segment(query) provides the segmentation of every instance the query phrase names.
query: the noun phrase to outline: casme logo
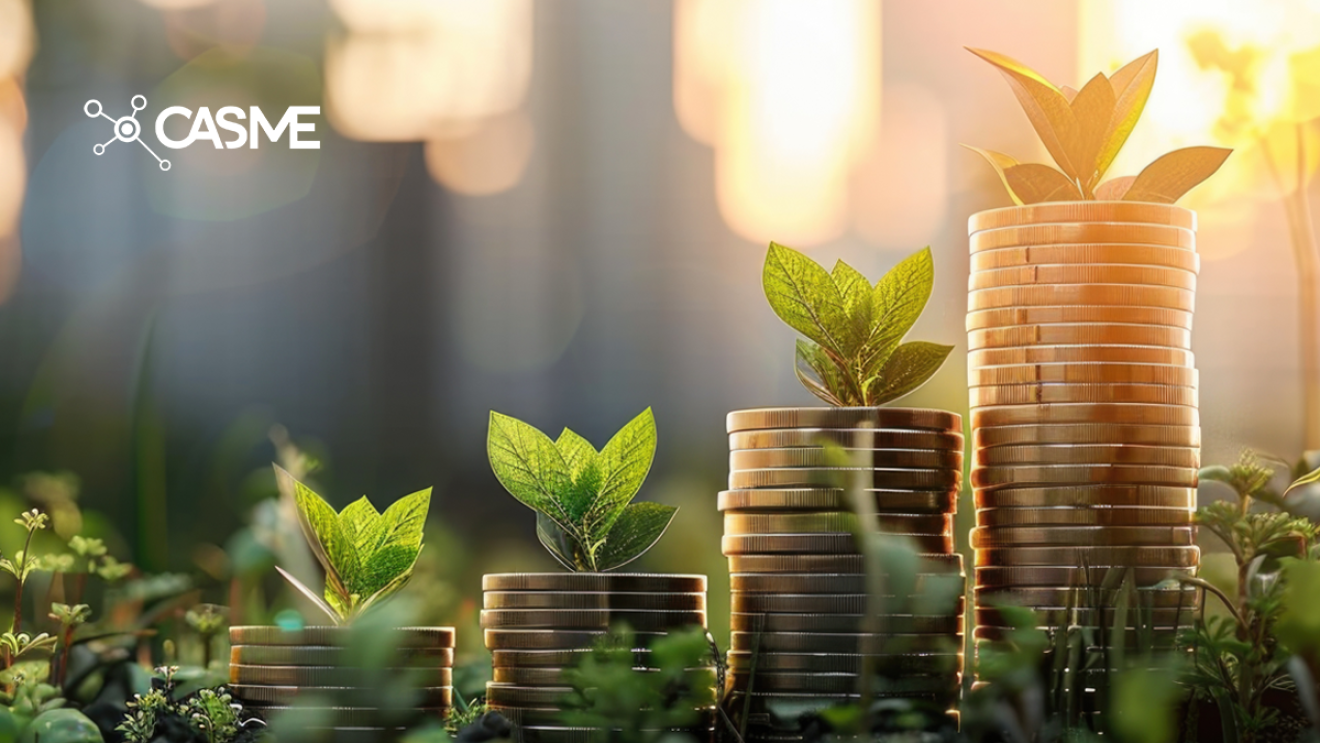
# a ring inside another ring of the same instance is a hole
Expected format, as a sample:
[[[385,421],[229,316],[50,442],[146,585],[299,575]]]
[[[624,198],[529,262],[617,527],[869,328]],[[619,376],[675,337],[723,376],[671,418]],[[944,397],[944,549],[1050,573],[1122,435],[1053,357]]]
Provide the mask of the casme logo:
[[[248,144],[251,149],[257,149],[262,131],[271,143],[278,141],[287,129],[289,133],[289,148],[294,149],[320,149],[320,141],[302,139],[299,135],[316,131],[313,123],[298,120],[301,115],[316,115],[320,113],[320,106],[290,106],[274,127],[258,107],[252,106],[246,114],[240,107],[229,106],[221,107],[213,118],[208,107],[200,107],[194,115],[193,110],[180,106],[170,106],[160,113],[156,120],[155,132],[158,140],[168,148],[181,150],[199,140],[211,141],[216,149],[235,149]],[[171,168],[170,160],[160,158],[141,137],[142,127],[135,115],[148,105],[145,96],[138,94],[130,99],[132,114],[116,119],[105,114],[101,103],[94,99],[87,101],[84,107],[85,114],[90,118],[103,117],[113,124],[114,137],[107,141],[93,145],[93,154],[102,155],[108,146],[116,141],[139,143],[157,160],[163,172]],[[165,122],[173,116],[180,116],[193,122],[188,136],[177,141],[165,134]],[[235,135],[231,140],[223,141],[216,126]],[[247,128],[236,120],[249,119]]]

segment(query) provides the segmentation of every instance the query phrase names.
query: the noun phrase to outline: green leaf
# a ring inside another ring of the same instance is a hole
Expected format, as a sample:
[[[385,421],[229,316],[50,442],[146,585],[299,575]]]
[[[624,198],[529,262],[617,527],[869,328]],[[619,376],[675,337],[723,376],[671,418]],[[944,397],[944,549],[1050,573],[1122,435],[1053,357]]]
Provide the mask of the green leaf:
[[[843,300],[848,332],[845,346],[842,350],[845,356],[852,356],[869,341],[873,325],[873,317],[872,286],[865,276],[840,259],[835,265],[831,277]]]
[[[587,440],[566,427],[555,443],[567,466],[572,486],[561,498],[571,519],[581,519],[588,511],[600,492],[602,477],[598,452]]]
[[[796,344],[796,356],[795,373],[800,382],[814,395],[831,405],[843,406],[848,403],[836,393],[846,390],[847,384],[842,381],[844,375],[834,362],[815,344],[807,340],[799,339]]]
[[[603,571],[618,568],[632,561],[650,549],[664,534],[678,509],[674,507],[650,502],[639,502],[627,506],[615,521],[596,556],[596,568]]]
[[[819,264],[795,250],[772,242],[768,250],[763,272],[763,287],[772,310],[787,324],[808,338],[837,354],[842,354],[847,344],[847,320],[843,297],[831,276]]]
[[[543,514],[538,513],[536,525],[538,539],[561,566],[573,571],[582,569],[575,559],[575,555],[582,553],[581,545],[559,525]]]
[[[317,494],[279,467],[275,466],[277,478],[282,488],[288,488],[298,509],[300,525],[312,551],[326,572],[326,598],[333,603],[333,597],[343,598],[349,596],[348,580],[360,572],[357,553],[341,529],[338,517],[333,508]]]
[[[590,511],[587,527],[590,531],[583,535],[589,544],[595,543],[602,535],[610,530],[615,521],[640,489],[651,468],[657,444],[657,430],[652,409],[648,407],[621,429],[601,450],[599,457],[602,480],[598,495]]]
[[[875,349],[886,349],[898,344],[911,329],[923,311],[931,295],[934,282],[934,269],[933,258],[930,248],[926,247],[901,261],[882,277],[873,290],[873,318],[874,325],[870,346]],[[876,363],[878,358],[870,361]]]
[[[505,489],[518,500],[534,510],[545,514],[568,528],[570,518],[560,499],[572,487],[567,463],[553,442],[539,430],[521,421],[491,411],[487,448],[492,470]]]
[[[277,565],[276,570],[291,586],[325,613],[334,625],[341,625],[348,617],[348,612],[334,608],[313,590]]]
[[[424,527],[429,510],[431,492],[430,488],[401,498],[389,507],[377,520],[378,526],[372,533],[373,543],[367,544],[363,556],[363,573],[352,587],[352,592],[364,598],[375,594],[388,585],[396,582],[400,575],[410,574],[421,550]]]
[[[381,528],[380,514],[364,495],[346,507],[337,518],[341,530],[348,542],[353,545],[359,555],[370,555],[374,550],[374,545],[377,539],[376,534]]]
[[[932,377],[943,364],[953,347],[926,342],[917,341],[902,344],[894,350],[879,375],[868,384],[866,405],[881,405],[903,396],[917,389]]]
[[[1320,483],[1320,467],[1313,471],[1297,479],[1288,486],[1283,495],[1284,498],[1293,490],[1311,485],[1316,483]]]

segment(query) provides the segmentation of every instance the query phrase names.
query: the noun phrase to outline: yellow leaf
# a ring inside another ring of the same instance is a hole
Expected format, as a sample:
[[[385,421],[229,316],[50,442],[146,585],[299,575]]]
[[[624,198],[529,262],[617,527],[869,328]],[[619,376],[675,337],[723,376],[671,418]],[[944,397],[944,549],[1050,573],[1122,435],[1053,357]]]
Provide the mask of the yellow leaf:
[[[1069,140],[1076,125],[1069,103],[1064,93],[1039,74],[1014,59],[998,53],[980,49],[968,48],[970,52],[992,64],[1004,74],[1029,120],[1049,152],[1064,173],[1073,178],[1077,178],[1077,171],[1069,158],[1069,154],[1064,143]]]
[[[1115,178],[1103,183],[1095,189],[1095,198],[1098,200],[1121,200],[1130,188],[1136,177],[1134,176],[1122,176],[1124,177]]]
[[[1112,163],[1132,132],[1143,111],[1154,83],[1158,60],[1158,50],[1154,50],[1119,69],[1109,80],[1116,99],[1109,130],[1097,159],[1097,179],[1103,176]]]
[[[987,150],[964,144],[964,147],[982,156],[995,170],[1016,206],[1024,203],[1009,184],[1005,174],[1008,169],[1017,165],[1017,161],[1008,155],[994,151]]]
[[[1080,200],[1084,197],[1075,183],[1064,174],[1053,168],[1042,164],[1029,163],[1015,165],[1005,170],[1003,176],[1007,186],[1024,205],[1043,202]]]
[[[1068,142],[1070,160],[1075,165],[1077,180],[1081,183],[1083,192],[1087,194],[1099,179],[1098,166],[1098,156],[1106,139],[1114,113],[1115,97],[1108,79],[1102,74],[1097,74],[1082,89],[1070,104],[1075,123],[1073,135]]]
[[[1189,190],[1202,182],[1220,168],[1232,149],[1201,146],[1179,149],[1162,156],[1150,164],[1137,176],[1122,200],[1164,203],[1174,203]]]

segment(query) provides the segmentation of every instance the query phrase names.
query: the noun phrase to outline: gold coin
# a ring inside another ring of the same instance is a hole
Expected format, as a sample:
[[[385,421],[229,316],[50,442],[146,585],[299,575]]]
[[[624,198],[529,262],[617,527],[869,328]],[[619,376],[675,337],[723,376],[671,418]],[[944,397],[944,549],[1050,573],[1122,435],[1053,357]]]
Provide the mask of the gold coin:
[[[1196,288],[1196,273],[1176,268],[1140,265],[1093,264],[1033,264],[1029,265],[986,270],[972,271],[969,276],[969,290],[1016,286],[1082,284],[1122,284],[1152,286],[1166,286],[1192,290]]]
[[[502,592],[488,591],[483,593],[483,609],[541,609],[634,610],[704,611],[706,607],[706,597],[704,593],[632,593],[610,592]]]
[[[230,645],[311,646],[341,647],[353,641],[357,636],[351,627],[306,627],[296,630],[288,630],[275,626],[234,626],[229,629]],[[387,630],[391,637],[391,643],[398,647],[413,648],[426,648],[437,647],[452,648],[454,644],[454,629],[450,627],[405,627]]]
[[[944,450],[961,452],[964,448],[964,439],[960,429],[956,432],[944,431],[836,428],[788,428],[734,432],[729,434],[729,446],[731,450],[773,449],[794,447],[819,448],[826,441],[848,448],[905,449]]]
[[[891,407],[810,407],[806,408],[769,408],[734,411],[727,415],[727,433],[752,430],[798,428],[823,428],[827,429],[852,428],[867,425],[880,429],[925,430],[940,432],[962,432],[962,421],[958,414],[941,410]]]
[[[918,469],[945,468],[961,470],[963,463],[963,452],[946,450],[856,449],[840,449],[836,450],[847,457],[847,461],[856,465],[895,469],[912,468]],[[834,466],[837,461],[822,448],[783,448],[781,449],[737,450],[730,452],[729,464],[730,470],[747,470],[781,468],[820,467]]]
[[[1140,306],[1172,309],[1192,312],[1195,308],[1195,291],[1170,287],[1123,284],[1057,284],[1019,287],[998,287],[968,291],[968,311],[973,312],[999,308],[1025,306],[1092,305]]]
[[[977,231],[969,236],[970,249],[972,253],[1000,248],[1081,243],[1108,243],[1176,247],[1195,250],[1195,233],[1188,229],[1163,225],[1076,223],[1072,224],[1047,224],[1003,227]]]
[[[229,669],[230,684],[292,686],[308,688],[351,688],[373,683],[383,672],[392,678],[405,679],[410,686],[452,686],[451,669],[437,667],[431,668],[419,667],[365,670],[354,668],[331,667],[251,665],[242,665],[230,664]]]
[[[1195,530],[1191,527],[1144,527],[1032,527],[974,528],[970,533],[972,548],[1016,548],[1030,546],[1176,546],[1192,546],[1195,542]],[[1072,561],[1062,561],[1055,564],[1066,564]]]
[[[722,491],[718,497],[718,510],[723,511],[795,511],[850,510],[849,500],[842,488],[803,488],[799,489],[763,489]],[[888,513],[955,513],[957,504],[957,492],[945,491],[863,490],[869,496],[876,511]]]
[[[329,666],[348,667],[346,661],[353,656],[340,647],[306,647],[263,645],[232,645],[230,651],[230,663],[234,665],[313,666]],[[397,657],[388,659],[392,665],[410,666],[452,667],[454,655],[453,648],[408,648],[406,652],[399,653]]]
[[[1101,363],[1054,363],[988,367],[969,371],[968,384],[973,387],[990,387],[1004,385],[1045,384],[1147,384],[1169,385],[1195,388],[1199,386],[1199,375],[1196,368],[1143,364]]]
[[[1064,384],[1048,383],[969,387],[970,405],[974,407],[991,407],[1007,405],[1072,403],[1076,402],[1115,403],[1145,403],[1196,407],[1199,403],[1198,391],[1194,387],[1148,384]]]
[[[961,635],[941,635],[937,634],[901,635],[889,633],[868,635],[852,633],[780,633],[776,632],[754,633],[734,631],[731,635],[730,646],[731,651],[809,653],[858,653],[863,649],[874,654],[938,652],[955,652],[962,647]]]
[[[973,214],[968,221],[969,234],[983,230],[1009,226],[1075,222],[1132,223],[1165,225],[1195,230],[1197,225],[1196,212],[1171,204],[1103,200],[1099,201],[1072,201],[1040,203],[985,210]]]
[[[521,743],[607,743],[621,733],[619,729],[609,730],[591,728],[567,727],[561,722],[554,724],[540,725],[522,724],[517,727],[517,740]],[[644,730],[647,735],[658,739],[673,731],[665,730]],[[710,737],[714,733],[707,727],[706,737]],[[507,710],[504,708],[491,708],[502,713]]]
[[[1119,596],[1118,592],[1082,587],[977,587],[972,590],[977,607],[1013,605],[1028,607],[1039,606],[1045,607],[1070,606],[1082,608],[1112,608]],[[1201,600],[1200,592],[1193,588],[1138,588],[1137,601],[1143,606],[1154,608],[1191,607],[1197,606]]]
[[[1199,564],[1200,549],[1194,546],[1168,547],[1063,547],[1053,546],[1049,547],[1018,547],[978,549],[975,554],[975,566],[1044,566],[1064,564],[1091,566],[1096,569],[1103,569],[1107,566],[1167,565],[1177,567],[1195,566]]]
[[[1045,627],[1076,624],[1087,625],[1112,626],[1118,610],[1112,606],[1095,608],[1070,608],[1066,607],[1032,608],[1038,625]],[[1151,608],[1135,608],[1141,621],[1155,627],[1181,626],[1188,623],[1193,611],[1191,607]],[[977,608],[975,612],[975,624],[979,626],[997,626],[1008,627],[1013,625],[1001,610],[993,608]]]
[[[705,593],[707,583],[706,576],[698,575],[627,573],[523,573],[489,574],[483,576],[482,586],[485,591],[564,591],[568,592],[605,591],[636,593],[656,592],[663,593]]]
[[[398,720],[403,712],[410,720],[414,714],[440,721],[450,713],[449,707],[438,706],[417,709],[350,707],[315,707],[266,704],[243,704],[243,710],[255,713],[265,720],[296,709],[303,713],[312,713],[320,719],[331,719],[336,727],[322,728],[308,728],[314,730],[331,730],[335,732],[334,743],[343,743],[342,733],[349,732],[394,730],[382,726],[393,720]],[[389,739],[382,737],[369,737],[364,734],[363,740],[372,742]]]
[[[730,628],[739,631],[762,632],[800,632],[859,633],[865,628],[867,616],[860,613],[846,614],[792,613],[735,613],[730,614]],[[908,634],[928,634],[933,633],[952,634],[962,632],[963,620],[962,613],[951,615],[892,615],[872,617],[868,627],[877,632],[888,632]]]
[[[495,667],[493,671],[493,681],[498,684],[509,684],[521,686],[568,686],[564,678],[565,668],[535,667]],[[692,685],[715,686],[715,668],[710,668],[687,669],[684,675],[685,680]],[[633,669],[640,672],[649,672],[649,669]]]
[[[1201,447],[1200,425],[1181,426],[1101,423],[1051,424],[1044,425],[1022,424],[1006,426],[985,426],[973,430],[974,450],[983,450],[993,447],[1015,445],[1075,444],[1124,444],[1137,445]]]
[[[863,581],[857,581],[858,590],[863,592],[828,594],[817,593],[787,594],[745,593],[735,590],[731,595],[732,612],[743,614],[810,615],[866,614],[870,609],[869,598],[864,592]],[[963,579],[959,576],[944,576],[954,580],[947,581],[962,593]],[[957,616],[955,611],[949,616]],[[882,618],[876,617],[878,623]]]
[[[846,674],[772,673],[758,671],[753,680],[739,671],[730,671],[730,684],[733,689],[745,690],[749,687],[772,692],[790,692],[845,693],[857,690],[860,686],[860,676]],[[942,692],[954,694],[961,682],[961,673],[952,672],[945,674],[925,675],[905,674],[900,678],[885,679],[887,689],[892,692]]]
[[[986,426],[1038,425],[1043,424],[1104,423],[1187,426],[1199,426],[1199,413],[1195,407],[1139,403],[1057,403],[1059,404],[1008,405],[974,409],[971,414],[974,429]]]
[[[1194,510],[1196,505],[1196,488],[1131,485],[1088,485],[1084,486],[1062,486],[1038,488],[1020,488],[975,492],[977,508],[1028,508],[1072,507],[1079,508],[1095,507],[1116,508],[1142,507],[1168,509]]]
[[[751,573],[790,573],[861,574],[866,572],[863,557],[859,555],[736,555],[728,557],[730,574]],[[963,556],[956,554],[919,554],[920,561],[917,572],[938,574],[963,572]]]
[[[481,611],[480,620],[483,629],[517,628],[522,629],[568,629],[573,630],[606,629],[623,622],[635,630],[659,632],[691,626],[705,626],[705,611],[615,610],[525,609],[487,609]]]
[[[1036,486],[1058,484],[1096,484],[1100,483],[1145,484],[1196,487],[1198,469],[1187,467],[1171,467],[1148,465],[1086,465],[1052,464],[1051,465],[995,466],[972,468],[971,481],[974,488],[985,489],[999,489],[1016,486]]]
[[[976,585],[984,587],[996,586],[1001,587],[1056,586],[1060,585],[1077,586],[1099,586],[1107,579],[1108,570],[1102,569],[1061,566],[1040,566],[1036,567],[979,567],[975,569]],[[1195,576],[1196,567],[1138,567],[1131,569],[1131,579],[1138,585],[1153,585],[1171,578]]]
[[[861,473],[869,473],[869,479],[874,487],[882,489],[910,489],[947,491],[959,488],[961,483],[961,471],[950,469],[883,469],[871,467],[852,468],[848,467],[801,468],[738,470],[729,472],[728,489],[785,488],[815,486],[829,486],[842,487]]]
[[[535,629],[502,629],[500,630],[484,630],[483,635],[486,648],[491,651],[502,650],[566,650],[590,648],[610,638],[610,633],[605,630],[557,630]],[[634,634],[638,647],[633,649],[645,649],[655,638],[663,636],[664,632],[638,632]]]
[[[986,271],[1021,266],[1067,264],[1125,264],[1176,268],[1195,273],[1199,272],[1200,258],[1194,251],[1174,247],[1097,243],[1010,247],[981,251],[971,255],[970,268],[971,272]]]
[[[1008,466],[1030,464],[1110,464],[1147,465],[1195,468],[1200,466],[1199,448],[1186,446],[1158,446],[1111,444],[1046,444],[995,447],[975,450],[974,467]]]
[[[963,669],[963,657],[959,654],[882,655],[766,653],[756,655],[746,652],[730,652],[728,656],[729,667],[739,672],[746,672],[754,668],[759,672],[780,672],[835,673],[856,674],[870,671],[885,674],[899,674],[960,673]]]
[[[810,534],[728,535],[722,537],[721,547],[724,555],[797,553],[795,554],[859,554],[854,537],[851,533],[814,533]],[[953,553],[954,548],[952,535],[900,535],[908,538],[914,549],[925,552]]]
[[[784,573],[768,574],[748,573],[731,573],[730,578],[731,591],[736,598],[734,603],[735,611],[757,612],[762,611],[811,612],[820,610],[811,608],[810,603],[813,598],[823,595],[847,595],[862,599],[868,590],[867,576],[863,574]],[[960,573],[916,574],[914,585],[919,594],[928,594],[936,589],[955,590],[959,596],[965,579]],[[770,594],[766,598],[760,594]]]
[[[606,735],[608,731],[602,729],[570,728],[564,727],[564,711],[554,707],[531,708],[501,706],[493,709],[519,728],[518,732],[525,743],[538,743],[542,738],[533,738],[525,732],[530,729],[539,737],[548,731],[558,734],[569,732],[594,735],[594,738],[582,738],[583,742],[589,740],[593,743],[606,743],[610,738]],[[693,711],[700,717],[698,722],[688,728],[703,726],[708,727],[714,715],[713,708],[708,707]],[[614,737],[621,737],[617,731]],[[659,735],[657,739],[665,736]]]
[[[1081,323],[1073,324],[1033,325],[1011,326],[968,331],[968,350],[1067,345],[1136,346],[1150,346],[1179,349],[1190,349],[1191,338],[1189,330],[1171,327],[1105,323]]]
[[[1149,364],[1188,367],[1193,367],[1195,357],[1191,351],[1164,347],[1140,346],[1062,345],[1058,346],[1029,346],[973,350],[968,353],[969,370],[977,370],[988,367],[1059,363],[1106,363]]]
[[[284,685],[265,685],[231,684],[229,687],[234,698],[239,701],[260,704],[273,704],[282,705],[291,703],[301,696],[319,696],[338,692],[346,695],[360,696],[363,690],[355,687],[322,687],[310,689]],[[409,692],[415,695],[414,703],[422,707],[451,706],[452,686],[440,686],[438,687],[416,687]]]
[[[1182,628],[1153,628],[1139,634],[1135,628],[1127,628],[1123,633],[1123,643],[1127,648],[1135,650],[1147,642],[1151,643],[1152,649],[1171,650],[1178,648],[1178,638]],[[983,646],[987,643],[1011,641],[1014,635],[1013,630],[1009,628],[991,627],[977,627],[974,631],[974,645]],[[1093,641],[1099,644],[1084,649],[1098,651],[1117,646],[1119,639],[1113,632],[1111,627],[1087,627],[1092,631]],[[1189,611],[1184,627],[1190,627],[1194,618]],[[1069,627],[1067,631],[1077,634],[1083,627]],[[1060,631],[1056,628],[1043,628],[1047,633],[1051,634]],[[978,646],[977,652],[982,652]]]
[[[854,532],[861,528],[856,514],[837,512],[810,512],[787,514],[743,514],[729,513],[724,515],[724,531],[728,535],[758,534],[800,534],[822,532]],[[948,515],[928,515],[884,514],[878,516],[876,523],[866,525],[867,529],[888,533],[945,535],[953,532],[953,517]]]
[[[492,655],[492,663],[494,668],[509,668],[513,667],[530,668],[535,667],[552,668],[575,667],[594,650],[590,647],[565,650],[493,650]],[[632,651],[634,668],[653,668],[650,650],[636,649]]]
[[[503,707],[526,708],[559,708],[566,704],[573,693],[573,689],[567,685],[551,687],[539,686],[526,686],[488,682],[486,690],[486,701],[493,708]]]
[[[1039,508],[1014,508],[986,508],[977,510],[977,525],[986,527],[1063,525],[1072,526],[1138,526],[1143,525],[1164,526],[1192,525],[1195,511],[1188,508],[1117,508],[1103,507],[1097,508],[1059,507]]]

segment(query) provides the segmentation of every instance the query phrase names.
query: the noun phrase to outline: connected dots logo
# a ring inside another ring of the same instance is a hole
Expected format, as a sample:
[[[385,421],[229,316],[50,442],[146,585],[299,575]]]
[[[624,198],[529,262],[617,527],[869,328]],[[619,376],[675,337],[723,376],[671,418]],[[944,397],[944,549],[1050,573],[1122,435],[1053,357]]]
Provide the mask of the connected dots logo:
[[[105,114],[101,103],[94,99],[87,101],[84,107],[85,114],[91,118],[102,117],[112,122],[114,129],[114,137],[106,142],[93,145],[93,153],[99,156],[104,153],[108,145],[116,141],[129,142],[138,142],[157,160],[162,171],[168,171],[171,166],[170,161],[159,157],[141,138],[141,124],[136,118],[136,114],[147,106],[146,97],[140,94],[131,97],[132,114],[116,120]]]

